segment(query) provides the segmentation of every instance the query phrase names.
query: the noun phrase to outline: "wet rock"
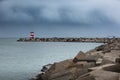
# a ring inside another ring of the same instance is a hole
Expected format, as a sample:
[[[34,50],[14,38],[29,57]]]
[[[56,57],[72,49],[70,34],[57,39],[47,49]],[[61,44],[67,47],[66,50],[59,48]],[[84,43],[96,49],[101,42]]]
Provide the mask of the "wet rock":
[[[46,72],[49,68],[50,70],[50,67],[53,65],[51,64],[47,64],[46,66],[45,64],[41,70],[42,72]]]
[[[109,44],[105,44],[97,47],[94,49],[97,51],[102,51],[104,53],[110,52],[111,50],[111,46],[112,46],[110,42]]]
[[[100,51],[104,50],[105,46],[106,45],[101,45],[101,46],[94,48],[97,50],[95,51]]]

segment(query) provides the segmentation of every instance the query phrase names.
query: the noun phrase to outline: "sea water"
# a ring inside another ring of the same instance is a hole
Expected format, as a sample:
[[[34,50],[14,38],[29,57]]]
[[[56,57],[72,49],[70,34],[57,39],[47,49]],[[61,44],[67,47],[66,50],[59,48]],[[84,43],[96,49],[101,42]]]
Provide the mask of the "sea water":
[[[79,51],[83,51],[85,52],[96,47],[97,46],[102,44],[98,43],[88,43],[70,42],[19,42],[15,41],[18,39],[11,39],[7,38],[5,39],[0,39],[0,80],[27,80],[33,77],[39,73],[42,66],[47,64],[57,62],[68,59],[74,58],[74,57]]]

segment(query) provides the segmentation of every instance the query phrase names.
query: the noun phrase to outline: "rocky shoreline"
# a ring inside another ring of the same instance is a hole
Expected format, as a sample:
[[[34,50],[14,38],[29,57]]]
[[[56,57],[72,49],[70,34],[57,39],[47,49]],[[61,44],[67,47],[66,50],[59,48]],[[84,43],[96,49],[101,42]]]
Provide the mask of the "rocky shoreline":
[[[57,63],[45,65],[41,71],[42,71],[42,73],[37,75],[36,78],[30,80],[120,80],[120,49],[120,42],[116,41],[115,41],[111,43],[107,43],[97,47],[96,48],[89,51],[85,53],[81,51],[72,59],[65,60],[60,62],[55,62]]]

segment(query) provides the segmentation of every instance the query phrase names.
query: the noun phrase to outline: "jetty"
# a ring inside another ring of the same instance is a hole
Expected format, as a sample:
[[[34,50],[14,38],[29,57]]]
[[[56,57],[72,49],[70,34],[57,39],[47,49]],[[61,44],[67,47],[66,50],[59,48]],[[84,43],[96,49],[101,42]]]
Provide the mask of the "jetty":
[[[88,42],[101,43],[110,43],[116,41],[120,42],[120,38],[114,38],[116,37],[110,38],[82,38],[84,37],[76,38],[61,38],[55,37],[53,38],[37,38],[33,39],[29,38],[21,38],[18,40],[16,41],[21,42]]]
[[[30,32],[30,37],[28,38],[20,38],[16,41],[21,42],[88,42],[101,43],[110,43],[115,41],[120,42],[120,38],[117,38],[113,36],[114,37],[108,38],[110,37],[101,38],[95,37],[97,38],[86,38],[86,37],[74,38],[76,37],[72,38],[74,37],[66,38],[68,37],[64,38],[59,37],[47,38],[37,38],[39,37],[35,38],[34,32]]]

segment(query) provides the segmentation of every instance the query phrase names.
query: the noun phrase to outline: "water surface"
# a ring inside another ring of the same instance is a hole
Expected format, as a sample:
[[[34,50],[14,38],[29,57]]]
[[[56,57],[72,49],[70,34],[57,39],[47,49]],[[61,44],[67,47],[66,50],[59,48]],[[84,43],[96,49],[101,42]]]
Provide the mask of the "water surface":
[[[50,63],[52,63],[60,61],[67,59],[70,59],[74,57],[79,51],[83,51],[85,52],[96,47],[97,46],[101,44],[99,43],[88,43],[64,42],[16,42],[17,39],[11,39],[5,38],[7,39],[0,39],[0,80],[27,80],[39,73],[43,65]]]

